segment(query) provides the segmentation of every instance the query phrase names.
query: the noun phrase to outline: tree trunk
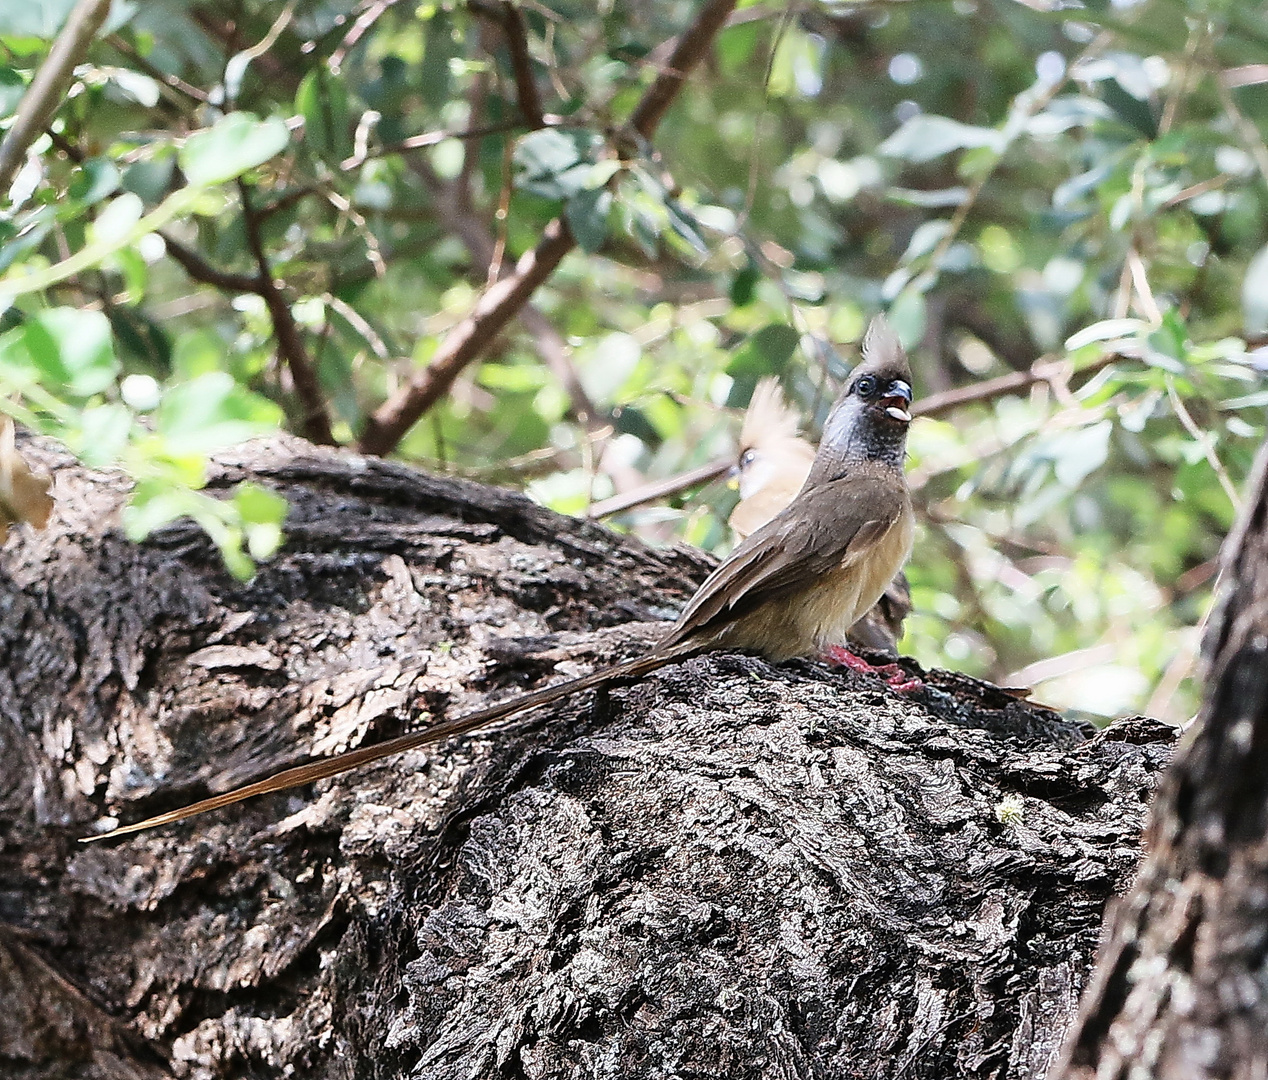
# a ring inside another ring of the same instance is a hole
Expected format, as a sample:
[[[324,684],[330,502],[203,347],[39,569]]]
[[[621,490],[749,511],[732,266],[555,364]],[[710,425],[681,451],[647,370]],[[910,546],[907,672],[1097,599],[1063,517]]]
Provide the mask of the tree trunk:
[[[1220,601],[1204,646],[1209,676],[1202,712],[1161,785],[1149,828],[1148,855],[1132,892],[1112,911],[1095,977],[1055,1080],[1215,1080],[1261,1080],[1268,1075],[1268,476],[1268,442],[1259,455],[1242,519],[1225,544]]]
[[[229,578],[200,531],[180,523],[135,546],[118,532],[121,484],[30,442],[27,455],[57,471],[57,510],[47,532],[15,531],[0,561],[0,1063],[4,1077],[692,1077],[1037,1078],[1050,1064],[1084,983],[1107,901],[1133,874],[1146,801],[1173,744],[1170,729],[1143,719],[1123,721],[1092,737],[1047,710],[965,677],[929,672],[923,689],[900,695],[870,677],[725,653],[696,658],[609,693],[582,695],[508,726],[107,846],[75,844],[105,814],[133,820],[318,754],[356,745],[639,651],[709,569],[708,559],[685,549],[652,550],[597,526],[549,514],[518,495],[280,439],[222,457],[212,489],[249,477],[283,492],[292,504],[285,550],[245,586]]]

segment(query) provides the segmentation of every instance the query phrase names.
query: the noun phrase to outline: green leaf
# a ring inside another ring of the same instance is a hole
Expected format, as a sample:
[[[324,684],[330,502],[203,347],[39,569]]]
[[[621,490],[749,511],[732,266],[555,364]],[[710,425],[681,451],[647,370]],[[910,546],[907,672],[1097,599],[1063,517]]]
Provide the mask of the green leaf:
[[[760,273],[756,266],[750,261],[747,265],[737,272],[732,280],[729,292],[729,296],[732,304],[737,307],[744,307],[753,302],[756,294],[756,289],[761,277]]]
[[[141,218],[144,208],[142,201],[138,196],[130,192],[124,192],[107,205],[92,224],[89,231],[91,239],[103,244],[112,245],[127,235]]]
[[[732,357],[726,368],[733,381],[727,404],[737,408],[747,404],[759,379],[766,375],[779,374],[788,364],[800,340],[800,335],[793,327],[782,323],[772,323],[751,335]]]
[[[924,337],[927,321],[927,303],[923,292],[914,285],[903,289],[892,303],[888,313],[888,319],[892,328],[906,348],[911,349]]]
[[[1073,352],[1091,343],[1136,335],[1148,329],[1148,324],[1142,320],[1130,318],[1113,318],[1099,321],[1087,327],[1068,338],[1065,343],[1066,351]]]
[[[94,205],[113,193],[119,188],[121,180],[119,171],[112,161],[106,158],[93,158],[85,161],[82,166],[75,171],[68,186],[68,193],[72,199],[84,206]]]
[[[119,370],[107,317],[100,312],[70,308],[54,308],[38,313],[25,324],[22,340],[42,384],[54,394],[85,398],[100,392],[113,383]]]
[[[1252,335],[1258,335],[1268,332],[1268,245],[1258,251],[1248,263],[1242,283],[1241,296],[1245,333]]]
[[[25,92],[26,84],[20,75],[13,69],[4,65],[0,65],[0,119],[6,118],[15,111]]]
[[[117,463],[122,455],[133,429],[133,417],[128,408],[120,403],[107,403],[88,407],[80,414],[77,429],[68,433],[67,441],[73,451],[83,462],[91,467],[100,468]]]
[[[268,558],[276,552],[283,540],[282,525],[290,508],[286,498],[253,482],[244,482],[238,486],[233,501],[244,528],[249,554],[256,560]]]
[[[281,525],[286,519],[291,505],[277,493],[248,481],[239,485],[233,496],[233,503],[242,522],[242,529],[246,536],[246,547],[253,559],[267,559],[278,551],[283,540]]]
[[[344,80],[327,76],[325,66],[317,65],[301,81],[295,97],[295,108],[305,119],[304,141],[317,156],[335,163],[349,156],[352,149],[347,87]]]
[[[592,186],[594,155],[603,140],[597,133],[582,129],[549,128],[533,132],[521,139],[515,150],[514,160],[517,167],[516,186],[522,190],[550,199],[565,199]]]
[[[156,428],[165,438],[168,451],[174,454],[203,454],[220,447],[233,444],[275,429],[281,422],[281,411],[275,405],[237,385],[227,372],[213,371],[167,389],[156,413]]]
[[[985,147],[999,151],[1004,148],[1004,136],[996,129],[966,125],[948,117],[929,114],[919,114],[910,118],[880,145],[878,153],[916,163],[927,162],[958,149]]]
[[[1050,451],[1057,480],[1069,489],[1078,488],[1085,478],[1104,464],[1108,456],[1109,441],[1113,426],[1111,420],[1104,420],[1091,426],[1055,437],[1050,445]]]
[[[614,201],[611,192],[605,188],[578,191],[565,202],[564,215],[573,234],[581,248],[588,253],[598,252],[609,235],[610,212]]]
[[[47,40],[54,38],[75,5],[76,0],[24,0],[24,2],[0,4],[0,36],[33,37]]]
[[[287,146],[290,136],[285,123],[276,116],[262,121],[245,112],[235,112],[224,117],[211,127],[194,133],[187,138],[179,154],[179,162],[190,184],[199,186],[223,183],[268,160]]]

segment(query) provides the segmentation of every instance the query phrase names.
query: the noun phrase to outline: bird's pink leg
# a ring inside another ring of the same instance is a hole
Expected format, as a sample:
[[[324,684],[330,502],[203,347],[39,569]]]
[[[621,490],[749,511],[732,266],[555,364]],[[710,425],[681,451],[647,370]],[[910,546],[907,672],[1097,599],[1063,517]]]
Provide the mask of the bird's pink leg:
[[[910,676],[896,663],[873,665],[841,645],[830,645],[823,650],[822,659],[829,664],[845,667],[854,672],[879,678],[897,692],[906,692],[921,688],[923,684],[920,680]]]

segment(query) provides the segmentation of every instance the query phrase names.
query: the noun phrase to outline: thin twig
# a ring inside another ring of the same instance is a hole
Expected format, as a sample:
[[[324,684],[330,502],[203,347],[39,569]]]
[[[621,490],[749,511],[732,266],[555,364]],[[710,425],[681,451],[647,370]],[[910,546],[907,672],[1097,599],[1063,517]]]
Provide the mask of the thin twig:
[[[1146,268],[1135,246],[1131,246],[1127,255],[1127,263],[1135,291],[1139,301],[1139,309],[1154,326],[1161,325],[1163,317],[1148,281]]]
[[[209,94],[171,73],[163,71],[141,54],[121,35],[115,33],[106,36],[104,40],[113,48],[124,55],[136,66],[170,91],[182,96],[198,104],[206,104],[209,100]],[[188,105],[188,101],[181,104]]]
[[[375,0],[363,4],[352,26],[345,35],[340,44],[331,55],[327,62],[328,70],[334,75],[339,75],[344,61],[351,50],[382,15],[399,1],[397,0]]]
[[[298,0],[288,0],[285,6],[268,30],[263,38],[254,45],[235,55],[244,57],[247,63],[255,61],[268,52],[292,20]]]
[[[1219,189],[1226,185],[1231,178],[1228,173],[1222,173],[1213,177],[1189,186],[1167,199],[1163,204],[1163,208],[1168,209],[1208,192]]]
[[[672,477],[642,485],[629,491],[591,504],[586,516],[596,519],[614,515],[644,504],[652,503],[687,490],[693,489],[725,475],[734,465],[734,457],[727,457]]]
[[[704,57],[718,32],[722,29],[736,5],[736,0],[710,0],[703,7],[694,23],[679,38],[670,56],[665,69],[661,71],[641,99],[630,119],[629,126],[644,139],[650,139],[691,72]]]
[[[1069,374],[1069,363],[1064,360],[1039,360],[1025,371],[1013,372],[985,381],[931,395],[916,402],[911,409],[912,416],[940,416],[967,404],[985,401],[1014,394],[1036,383],[1050,383]],[[1108,352],[1079,369],[1077,374],[1090,375],[1120,359],[1118,353]]]
[[[1221,72],[1217,76],[1223,84],[1231,89],[1247,86],[1258,85],[1268,82],[1268,64],[1254,63],[1226,69]]]
[[[332,206],[352,223],[354,230],[360,235],[366,246],[368,260],[373,268],[375,277],[382,278],[387,272],[386,264],[377,238],[364,217],[345,196],[332,188],[324,188],[323,193]]]
[[[413,155],[405,160],[431,194],[441,217],[450,230],[456,233],[467,249],[475,269],[485,268],[485,289],[503,274],[500,251],[504,251],[505,216],[498,217],[501,228],[497,239],[490,235],[483,216],[476,211],[471,202],[469,186],[453,182],[445,182],[422,156]],[[518,314],[518,319],[534,339],[540,354],[569,396],[572,414],[587,430],[592,438],[605,424],[601,412],[587,394],[571,361],[567,343],[548,317],[529,301]],[[503,197],[509,196],[509,180],[504,180]],[[494,276],[491,268],[496,265],[499,272]],[[501,202],[497,214],[503,214]]]
[[[284,192],[259,206],[254,210],[258,218],[262,221],[289,208],[310,195],[323,193],[323,189],[313,185],[301,185]]]
[[[386,362],[391,359],[391,353],[387,345],[369,322],[353,307],[345,301],[329,292],[322,297],[328,308],[339,314],[362,338],[370,347],[371,351],[381,360]]]
[[[742,229],[750,217],[756,196],[765,122],[770,108],[770,83],[776,57],[794,14],[794,5],[788,4],[782,12],[771,42],[763,79],[763,97],[762,106],[754,119],[754,129],[749,164],[745,201],[739,217],[737,229]]]
[[[15,118],[0,146],[0,198],[5,195],[29,148],[52,120],[64,99],[76,66],[81,61],[108,14],[111,0],[81,0],[72,11],[54,43],[48,57],[40,67],[20,102]]]
[[[263,244],[259,219],[251,204],[249,187],[239,179],[238,186],[241,198],[247,244],[259,270],[259,293],[269,311],[279,358],[285,361],[303,412],[299,425],[301,433],[312,442],[324,445],[336,445],[326,408],[325,399],[303,340],[288,303],[273,275]]]
[[[511,140],[505,140],[503,150],[502,173],[502,182],[497,209],[495,213],[496,229],[492,254],[489,260],[486,278],[486,288],[502,276],[506,246],[509,229],[509,209],[513,185],[511,172],[513,160],[513,144]]]
[[[466,129],[433,131],[410,137],[399,142],[374,148],[362,146],[351,156],[340,163],[341,171],[350,171],[372,159],[429,147],[451,139],[467,141],[482,139],[491,135],[522,131],[525,126],[522,120],[515,120]],[[549,116],[544,118],[541,126],[556,126],[562,122],[561,117]]]
[[[1237,105],[1232,94],[1230,86],[1218,73],[1215,82],[1224,110],[1234,125],[1239,135],[1246,144],[1248,150],[1256,164],[1262,180],[1268,185],[1268,150],[1256,124],[1245,116]]]
[[[538,246],[521,257],[514,271],[484,292],[467,318],[448,334],[427,366],[411,374],[409,381],[378,408],[368,420],[358,446],[363,452],[383,455],[391,451],[420,416],[446,393],[462,369],[479,357],[576,244],[564,218],[557,218],[546,226]],[[707,0],[694,22],[679,39],[668,68],[648,88],[631,117],[630,128],[645,141],[650,139],[687,77],[708,52],[714,37],[735,6],[736,0]]]
[[[1201,448],[1206,460],[1217,476],[1235,511],[1240,514],[1242,506],[1240,497],[1226,469],[1215,452],[1213,438],[1210,432],[1203,431],[1196,423],[1176,391],[1173,378],[1167,374],[1166,379],[1167,392],[1173,408],[1185,429]]]

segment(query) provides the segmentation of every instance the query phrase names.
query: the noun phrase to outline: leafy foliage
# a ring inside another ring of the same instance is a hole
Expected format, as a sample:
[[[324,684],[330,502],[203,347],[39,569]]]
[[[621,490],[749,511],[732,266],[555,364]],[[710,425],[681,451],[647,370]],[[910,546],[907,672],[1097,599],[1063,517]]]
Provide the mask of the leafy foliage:
[[[911,475],[923,522],[910,575],[915,606],[905,646],[923,660],[1036,686],[1039,698],[1104,714],[1142,708],[1180,720],[1192,710],[1194,657],[1219,547],[1263,426],[1262,337],[1268,330],[1264,42],[1268,17],[1251,4],[1163,0],[1062,9],[1008,0],[738,7],[650,141],[628,119],[669,56],[670,42],[706,5],[675,0],[597,8],[567,0],[511,5],[482,1],[417,4],[147,2],[118,10],[13,183],[0,222],[0,410],[61,438],[93,464],[118,463],[138,480],[127,528],[136,537],[185,512],[204,523],[240,575],[279,544],[284,507],[257,489],[216,501],[201,492],[208,451],[276,425],[354,445],[378,410],[399,397],[476,312],[478,299],[562,218],[580,247],[393,449],[404,460],[520,486],[565,512],[731,454],[738,412],[760,376],[777,372],[814,429],[872,311],[883,307],[912,349],[928,415],[911,430]],[[12,116],[69,5],[45,0],[0,13],[0,115]],[[720,482],[615,519],[649,538],[724,547],[731,492]]]

